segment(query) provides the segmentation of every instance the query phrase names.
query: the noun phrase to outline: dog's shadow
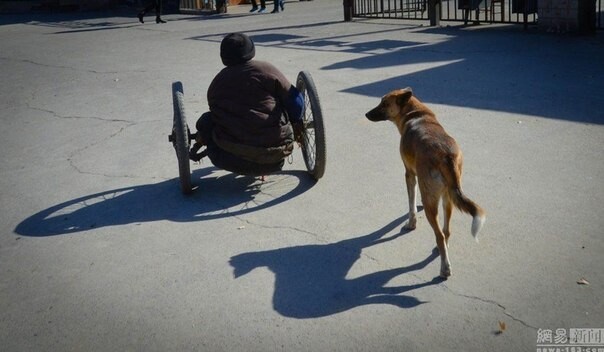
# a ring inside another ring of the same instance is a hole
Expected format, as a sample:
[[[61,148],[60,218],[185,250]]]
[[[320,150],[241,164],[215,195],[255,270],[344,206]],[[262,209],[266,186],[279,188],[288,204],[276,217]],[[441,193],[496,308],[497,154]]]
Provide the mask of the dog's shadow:
[[[275,274],[275,281],[273,297],[273,307],[280,315],[301,319],[322,317],[345,311],[360,306],[372,304],[388,304],[403,308],[412,308],[424,303],[415,297],[404,293],[424,287],[437,284],[444,281],[437,277],[427,282],[404,286],[386,286],[389,281],[400,275],[422,269],[439,256],[436,247],[429,256],[419,262],[409,266],[385,270],[350,279],[346,277],[354,263],[359,259],[364,248],[391,241],[407,233],[404,227],[399,233],[387,237],[383,237],[406,220],[406,216],[395,220],[371,234],[334,243],[297,246],[257,252],[244,253],[232,257],[230,263],[234,270],[234,278],[239,278],[260,267],[265,267]]]
[[[75,233],[103,227],[165,220],[184,222],[208,220],[244,214],[271,207],[296,197],[312,187],[316,183],[305,171],[284,171],[270,175],[264,182],[255,177],[243,176],[223,172],[213,167],[208,167],[193,172],[193,179],[198,188],[193,195],[185,196],[180,193],[178,178],[156,183],[115,189],[76,198],[50,207],[30,216],[17,225],[14,231],[19,235],[39,237]]]

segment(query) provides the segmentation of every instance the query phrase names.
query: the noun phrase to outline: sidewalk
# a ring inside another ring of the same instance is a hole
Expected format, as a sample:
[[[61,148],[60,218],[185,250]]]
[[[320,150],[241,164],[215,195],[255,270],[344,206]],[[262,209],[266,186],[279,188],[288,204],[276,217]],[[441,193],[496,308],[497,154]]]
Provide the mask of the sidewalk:
[[[602,236],[604,117],[604,36],[578,37],[523,31],[522,26],[427,27],[425,23],[384,20],[343,21],[341,0],[288,1],[282,14],[249,14],[249,6],[231,6],[227,15],[205,16],[167,14],[167,24],[139,23],[135,13],[5,16],[0,19],[0,116],[2,137],[0,166],[0,350],[13,351],[536,351],[544,333],[577,328],[604,328],[604,240]],[[309,179],[299,150],[282,174],[270,175],[265,182],[216,170],[206,161],[191,167],[198,191],[188,198],[180,195],[176,158],[168,139],[172,121],[171,81],[183,81],[189,125],[208,108],[204,96],[210,81],[221,68],[218,45],[225,34],[235,31],[247,32],[256,43],[256,58],[274,63],[293,81],[300,70],[310,70],[319,91],[327,132],[327,171],[316,185]],[[363,116],[389,90],[409,86],[433,110],[464,151],[464,191],[488,212],[478,245],[470,235],[471,217],[454,211],[450,252],[453,276],[444,283],[434,279],[439,273],[434,237],[422,211],[416,231],[402,233],[408,209],[396,129],[389,123],[371,123]]]

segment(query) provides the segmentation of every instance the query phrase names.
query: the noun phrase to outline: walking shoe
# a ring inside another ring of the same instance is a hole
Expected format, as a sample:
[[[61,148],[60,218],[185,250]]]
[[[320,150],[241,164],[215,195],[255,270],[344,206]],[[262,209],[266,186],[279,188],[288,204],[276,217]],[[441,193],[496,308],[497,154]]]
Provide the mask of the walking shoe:
[[[143,16],[144,18],[144,14],[143,13],[139,13],[137,16],[139,20],[140,23],[144,23]]]
[[[272,15],[274,13],[279,13],[279,9],[277,8],[272,11],[271,10]]]
[[[281,9],[281,11],[284,11],[284,0],[280,0],[279,3],[279,5]]]
[[[251,13],[256,11],[259,9],[257,8],[259,7],[256,6],[252,7],[252,8],[249,12]]]
[[[257,12],[260,13],[265,13],[266,12],[266,8],[264,7],[263,7]]]
[[[162,23],[166,23],[167,22],[163,20],[159,17],[156,17],[156,23],[158,24]]]

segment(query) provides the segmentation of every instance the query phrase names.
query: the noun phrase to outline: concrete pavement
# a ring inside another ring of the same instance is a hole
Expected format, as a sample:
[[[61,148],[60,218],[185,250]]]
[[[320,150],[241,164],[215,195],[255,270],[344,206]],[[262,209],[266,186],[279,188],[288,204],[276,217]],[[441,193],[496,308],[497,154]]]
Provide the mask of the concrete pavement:
[[[232,7],[222,16],[166,15],[167,24],[138,23],[134,12],[90,13],[65,15],[3,16],[0,21],[0,110],[2,141],[0,192],[0,351],[535,351],[549,331],[583,328],[604,328],[603,150],[604,142],[604,36],[578,37],[522,31],[522,27],[486,25],[465,28],[454,23],[435,29],[418,23],[387,20],[344,21],[340,1],[287,2],[284,14],[248,14],[248,6]],[[326,124],[328,160],[325,177],[315,184],[308,179],[299,151],[281,174],[269,176],[265,182],[216,170],[207,162],[192,166],[197,192],[189,197],[180,195],[175,154],[167,139],[172,121],[171,81],[183,81],[189,122],[206,110],[205,93],[211,79],[221,68],[218,54],[221,37],[234,30],[249,33],[257,44],[257,59],[271,61],[293,80],[300,69],[310,70],[318,88]],[[434,238],[422,212],[415,232],[401,232],[408,211],[397,132],[390,123],[370,123],[363,116],[388,90],[409,86],[430,107],[465,152],[464,191],[488,212],[478,245],[470,238],[470,216],[454,212],[450,253],[453,275],[447,282],[434,279],[439,269]]]

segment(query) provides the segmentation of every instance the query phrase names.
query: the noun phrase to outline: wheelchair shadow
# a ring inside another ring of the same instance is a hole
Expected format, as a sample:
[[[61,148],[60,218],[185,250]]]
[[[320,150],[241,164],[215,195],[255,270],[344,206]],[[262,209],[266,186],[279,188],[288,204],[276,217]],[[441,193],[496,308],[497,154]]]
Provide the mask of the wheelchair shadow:
[[[52,236],[80,232],[103,227],[166,220],[181,222],[200,221],[240,215],[268,208],[289,200],[305,192],[314,186],[315,182],[305,171],[290,170],[272,174],[263,183],[259,178],[226,173],[213,167],[207,167],[193,172],[192,176],[197,188],[193,195],[185,196],[180,191],[178,179],[173,179],[154,184],[149,184],[110,190],[70,200],[41,211],[22,221],[14,230],[18,235],[37,237]]]
[[[439,257],[436,247],[429,256],[419,262],[409,266],[381,271],[350,279],[346,278],[348,273],[356,261],[361,257],[361,253],[364,248],[391,241],[405,234],[406,230],[402,229],[399,233],[383,238],[387,234],[406,220],[407,215],[393,221],[379,230],[364,236],[348,239],[335,243],[306,245],[256,252],[243,253],[232,257],[230,263],[234,270],[234,277],[238,278],[247,274],[256,268],[265,267],[275,274],[275,281],[273,299],[273,308],[283,316],[301,319],[322,317],[342,312],[360,306],[372,304],[388,304],[403,308],[412,308],[425,303],[412,296],[403,294],[420,288],[442,283],[443,279],[436,277],[430,281],[406,286],[385,286],[389,281],[398,276],[422,269]]]

